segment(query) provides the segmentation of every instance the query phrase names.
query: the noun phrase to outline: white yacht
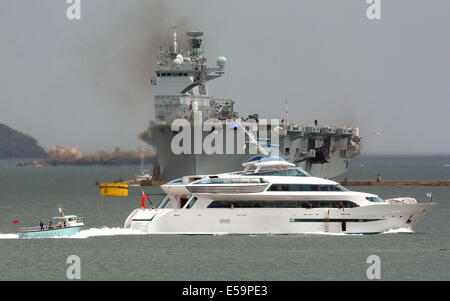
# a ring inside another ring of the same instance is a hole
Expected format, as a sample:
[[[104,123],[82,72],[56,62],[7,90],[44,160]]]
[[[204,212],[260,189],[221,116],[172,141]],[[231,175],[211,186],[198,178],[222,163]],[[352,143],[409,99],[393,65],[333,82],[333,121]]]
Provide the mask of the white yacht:
[[[149,209],[137,208],[126,218],[125,227],[155,234],[287,234],[320,232],[358,234],[373,234],[400,228],[409,228],[427,213],[437,203],[418,203],[415,199],[407,197],[384,200],[374,194],[350,191],[336,182],[312,176],[300,168],[279,157],[269,156],[256,156],[243,164],[244,171],[210,175],[186,176],[163,185],[162,189],[167,194],[156,208]]]

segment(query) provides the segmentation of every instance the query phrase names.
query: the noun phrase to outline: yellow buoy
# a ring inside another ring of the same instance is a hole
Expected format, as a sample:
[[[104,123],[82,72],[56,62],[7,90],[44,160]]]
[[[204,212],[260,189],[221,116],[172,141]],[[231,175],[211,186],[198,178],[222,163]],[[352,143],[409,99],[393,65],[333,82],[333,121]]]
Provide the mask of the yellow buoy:
[[[100,192],[101,196],[128,196],[128,184],[118,183],[101,183],[100,186]]]

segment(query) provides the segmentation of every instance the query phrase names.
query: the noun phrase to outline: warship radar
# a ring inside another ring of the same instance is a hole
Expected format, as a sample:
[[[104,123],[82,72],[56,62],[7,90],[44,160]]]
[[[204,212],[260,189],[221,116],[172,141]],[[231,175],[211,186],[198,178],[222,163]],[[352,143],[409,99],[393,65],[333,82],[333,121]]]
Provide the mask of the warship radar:
[[[198,174],[202,175],[240,169],[241,163],[258,154],[275,154],[296,165],[317,177],[331,178],[341,174],[348,170],[350,160],[359,154],[361,141],[358,128],[343,126],[332,126],[320,125],[317,121],[312,125],[289,122],[287,115],[278,123],[274,124],[271,119],[263,119],[256,113],[244,117],[234,110],[234,100],[213,97],[208,94],[207,82],[224,76],[227,59],[223,56],[219,56],[216,61],[216,66],[208,66],[207,59],[203,53],[203,31],[190,31],[186,33],[189,48],[184,50],[178,46],[176,31],[173,35],[173,42],[167,49],[159,48],[155,76],[150,80],[155,90],[154,104],[156,119],[149,122],[149,127],[139,135],[141,139],[154,147],[157,153],[157,161],[163,178],[167,181],[191,174]],[[181,127],[172,126],[176,120],[193,125],[199,122],[213,124],[202,128],[200,132],[196,131],[194,126],[186,134],[182,146],[187,151],[179,152],[174,150],[174,140],[186,130]],[[217,135],[214,145],[219,151],[211,152],[202,148],[202,141],[209,140],[211,135]],[[229,132],[236,135],[229,136]]]

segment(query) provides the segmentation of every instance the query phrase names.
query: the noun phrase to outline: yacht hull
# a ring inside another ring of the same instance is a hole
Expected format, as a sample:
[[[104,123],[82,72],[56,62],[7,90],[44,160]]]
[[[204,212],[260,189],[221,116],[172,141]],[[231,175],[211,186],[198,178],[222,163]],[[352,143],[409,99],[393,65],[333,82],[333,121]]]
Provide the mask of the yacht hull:
[[[126,220],[125,227],[153,234],[284,234],[317,233],[373,234],[401,228],[409,228],[424,216],[436,203],[421,203],[419,204],[384,204],[345,209],[331,208],[314,208],[310,209],[300,208],[219,208],[197,209],[136,209]]]

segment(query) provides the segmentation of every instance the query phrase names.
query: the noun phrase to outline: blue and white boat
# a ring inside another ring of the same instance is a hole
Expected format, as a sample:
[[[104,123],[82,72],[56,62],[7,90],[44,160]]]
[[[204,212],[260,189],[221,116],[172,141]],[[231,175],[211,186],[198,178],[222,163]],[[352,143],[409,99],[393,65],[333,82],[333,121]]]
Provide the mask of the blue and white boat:
[[[73,235],[81,231],[82,226],[84,226],[83,218],[75,215],[65,215],[63,209],[59,207],[60,215],[52,218],[58,221],[54,224],[52,221],[47,225],[42,224],[38,227],[32,227],[20,228],[18,231],[18,238],[45,238],[61,236],[68,236]]]

